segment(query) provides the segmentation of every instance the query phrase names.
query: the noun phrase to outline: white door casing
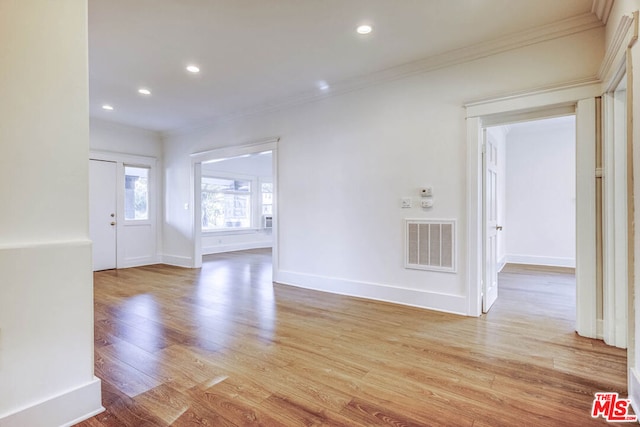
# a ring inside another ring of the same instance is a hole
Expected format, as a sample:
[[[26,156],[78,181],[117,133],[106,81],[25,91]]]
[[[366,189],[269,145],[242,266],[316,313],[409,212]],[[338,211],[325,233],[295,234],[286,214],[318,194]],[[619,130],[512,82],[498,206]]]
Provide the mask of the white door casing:
[[[576,329],[579,335],[596,338],[596,304],[595,257],[595,103],[594,97],[601,95],[601,82],[595,81],[584,85],[564,87],[552,90],[544,90],[513,96],[470,102],[465,105],[467,113],[467,219],[468,315],[479,316],[482,312],[482,285],[484,258],[482,208],[482,189],[483,173],[481,149],[482,145],[482,128],[524,120],[576,113],[577,137],[576,174],[576,211],[578,218],[576,229],[577,240],[576,269],[577,282]]]
[[[498,270],[497,247],[498,233],[501,227],[497,222],[498,202],[498,181],[500,178],[498,172],[498,145],[494,139],[488,135],[486,129],[483,129],[483,137],[484,141],[483,152],[484,177],[483,184],[483,212],[485,220],[485,229],[484,238],[485,256],[483,284],[483,312],[487,313],[498,297]]]
[[[117,193],[116,189],[117,175],[117,163],[108,161],[90,160],[89,188],[90,192],[90,236],[92,241],[93,267],[94,271],[117,268],[116,255],[116,231]]]

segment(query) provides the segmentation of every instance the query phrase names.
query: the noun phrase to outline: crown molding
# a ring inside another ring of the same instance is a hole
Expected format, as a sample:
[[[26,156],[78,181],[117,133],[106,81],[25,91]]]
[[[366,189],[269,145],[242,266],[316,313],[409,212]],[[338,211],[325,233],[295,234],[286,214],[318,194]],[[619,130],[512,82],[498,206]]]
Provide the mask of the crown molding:
[[[605,25],[607,24],[611,11],[613,6],[614,0],[593,0],[591,12],[596,15],[599,20]]]
[[[184,126],[177,129],[164,132],[162,136],[169,137],[206,129],[216,123],[230,121],[249,116],[273,112],[335,96],[396,80],[480,59],[508,51],[602,27],[604,23],[593,13],[587,13],[541,26],[524,30],[485,42],[470,45],[412,62],[389,68],[384,70],[337,82],[329,82],[331,88],[324,93],[317,90],[302,92],[292,96],[275,100],[270,102],[239,110],[232,113],[213,117]]]
[[[632,15],[623,15],[620,20],[611,40],[606,50],[605,55],[598,73],[598,78],[605,82],[609,80],[609,76],[620,62],[624,60],[626,48],[637,38],[637,24],[636,20],[637,12]]]

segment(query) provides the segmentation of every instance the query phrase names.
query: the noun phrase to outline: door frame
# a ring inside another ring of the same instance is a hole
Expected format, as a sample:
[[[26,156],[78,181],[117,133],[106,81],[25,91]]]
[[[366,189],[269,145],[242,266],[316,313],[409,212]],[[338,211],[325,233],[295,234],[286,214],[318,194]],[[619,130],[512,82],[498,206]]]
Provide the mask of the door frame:
[[[279,239],[278,190],[278,147],[279,137],[271,137],[236,146],[230,146],[198,152],[191,154],[191,181],[190,185],[191,191],[190,199],[193,207],[192,226],[193,256],[193,269],[202,267],[201,197],[199,197],[201,190],[201,167],[203,162],[219,159],[237,157],[249,154],[254,154],[266,151],[272,151],[273,207],[273,213],[272,234],[273,238],[272,255],[272,261],[273,281],[276,281],[279,263],[278,246]]]
[[[94,160],[115,162],[117,174],[116,179],[116,192],[117,196],[116,207],[116,269],[133,267],[158,263],[160,259],[158,242],[161,242],[161,229],[158,225],[161,210],[160,201],[160,186],[158,177],[157,162],[156,157],[143,156],[96,150],[91,150],[89,154],[89,160]],[[125,166],[133,166],[149,168],[149,220],[143,221],[124,221],[124,180]],[[127,258],[124,237],[128,227],[147,226],[152,227],[153,233],[153,253],[149,256],[138,258]]]
[[[628,347],[629,311],[628,303],[633,264],[633,240],[629,234],[633,227],[633,186],[631,137],[629,131],[629,92],[627,88],[630,84],[626,57],[623,57],[607,84],[603,97],[603,139],[604,173],[606,177],[603,187],[603,224],[605,238],[603,244],[603,339],[608,344],[623,348]],[[625,84],[626,98],[621,100],[617,94],[621,84]],[[622,195],[615,182],[625,181],[626,191]],[[617,170],[616,165],[621,163],[625,165],[624,174]],[[624,112],[614,106],[621,103],[625,106]],[[621,134],[619,127],[623,123],[626,130]],[[624,317],[619,316],[622,311]]]
[[[556,89],[546,89],[519,95],[466,103],[467,137],[467,268],[468,315],[480,316],[482,312],[482,276],[485,255],[483,245],[482,183],[483,179],[482,152],[482,128],[511,122],[576,113],[576,140],[581,142],[576,144],[576,211],[582,214],[577,216],[576,229],[577,248],[576,257],[576,329],[580,335],[597,338],[597,306],[595,262],[596,256],[595,227],[596,222],[595,213],[595,98],[600,95],[600,82],[595,80]]]

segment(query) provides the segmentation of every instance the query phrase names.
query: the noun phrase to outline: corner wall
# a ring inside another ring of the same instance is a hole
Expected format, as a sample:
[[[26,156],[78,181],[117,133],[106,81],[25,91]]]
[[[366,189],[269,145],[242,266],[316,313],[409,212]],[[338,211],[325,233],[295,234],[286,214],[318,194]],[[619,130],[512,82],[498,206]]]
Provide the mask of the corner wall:
[[[91,269],[91,245],[88,235],[88,151],[89,147],[87,45],[87,4],[74,0],[22,0],[0,2],[0,142],[0,191],[3,208],[0,213],[0,426],[5,427],[22,426],[39,427],[69,424],[101,411],[100,380],[94,377],[93,342],[93,287]]]

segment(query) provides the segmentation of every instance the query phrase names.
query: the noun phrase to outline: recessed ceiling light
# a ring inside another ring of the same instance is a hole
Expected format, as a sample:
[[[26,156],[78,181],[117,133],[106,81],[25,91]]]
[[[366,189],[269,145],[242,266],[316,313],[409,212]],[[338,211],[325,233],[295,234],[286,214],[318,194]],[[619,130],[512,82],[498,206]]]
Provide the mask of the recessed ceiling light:
[[[110,105],[106,104],[104,104],[103,106],[102,104],[102,109],[110,111],[114,110],[114,107]]]
[[[185,69],[191,73],[198,73],[200,72],[200,68],[198,66],[194,65],[188,65]]]
[[[372,27],[369,25],[362,25],[357,28],[357,33],[363,35],[364,35],[368,34],[372,32]]]
[[[316,83],[319,90],[324,91],[325,91],[329,90],[330,86],[329,85],[326,81],[322,80]]]
[[[139,90],[138,88],[138,93],[144,95],[151,95],[151,91],[148,89],[144,88],[140,88]]]

